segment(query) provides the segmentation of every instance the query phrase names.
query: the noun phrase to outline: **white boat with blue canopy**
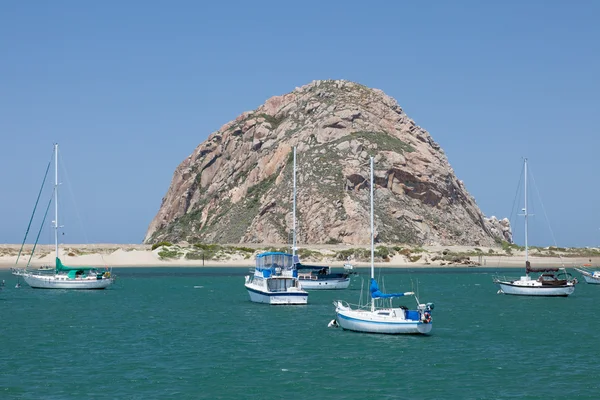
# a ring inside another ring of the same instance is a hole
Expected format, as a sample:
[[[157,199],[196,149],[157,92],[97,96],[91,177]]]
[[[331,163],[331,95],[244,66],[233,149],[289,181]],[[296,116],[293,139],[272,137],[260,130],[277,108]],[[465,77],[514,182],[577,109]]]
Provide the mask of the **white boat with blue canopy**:
[[[370,292],[371,302],[367,307],[353,306],[343,301],[335,302],[337,318],[337,324],[344,329],[358,332],[388,334],[429,334],[433,328],[431,314],[434,307],[433,303],[419,304],[414,292],[392,293],[382,293],[375,279],[371,277],[370,284]],[[391,299],[414,295],[417,303],[417,309],[410,310],[405,306],[393,306]]]
[[[298,259],[295,253],[296,249],[296,220],[295,216],[296,200],[296,149],[294,146],[293,152],[293,237],[292,254],[281,252],[267,252],[257,255],[256,260],[256,264],[253,274],[245,277],[245,286],[249,294],[251,301],[276,305],[307,305],[308,293],[302,289],[298,276],[298,272],[295,266]]]
[[[292,254],[281,252],[265,252],[256,256],[256,264],[253,274],[245,277],[245,286],[252,302],[263,303],[277,305],[303,305],[307,304],[308,296],[308,292],[302,290],[298,277],[298,271],[295,269]]]
[[[373,173],[373,156],[370,162],[371,168],[370,192],[371,202],[371,276],[369,289],[370,301],[366,306],[356,305],[351,305],[344,301],[339,300],[334,302],[336,314],[336,320],[331,321],[330,326],[339,326],[346,330],[368,333],[391,334],[429,334],[433,328],[431,313],[434,307],[433,303],[421,304],[414,292],[385,293],[380,290],[374,275],[374,236]],[[414,297],[417,305],[416,309],[410,310],[405,306],[393,306],[392,302],[394,298],[403,298],[408,296]]]

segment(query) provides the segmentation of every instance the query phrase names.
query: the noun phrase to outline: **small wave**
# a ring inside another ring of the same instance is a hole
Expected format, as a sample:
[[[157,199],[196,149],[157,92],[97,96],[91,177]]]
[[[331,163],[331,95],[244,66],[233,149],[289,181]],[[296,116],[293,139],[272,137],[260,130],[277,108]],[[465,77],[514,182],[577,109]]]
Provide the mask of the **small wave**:
[[[204,286],[194,286],[195,289],[204,288]]]

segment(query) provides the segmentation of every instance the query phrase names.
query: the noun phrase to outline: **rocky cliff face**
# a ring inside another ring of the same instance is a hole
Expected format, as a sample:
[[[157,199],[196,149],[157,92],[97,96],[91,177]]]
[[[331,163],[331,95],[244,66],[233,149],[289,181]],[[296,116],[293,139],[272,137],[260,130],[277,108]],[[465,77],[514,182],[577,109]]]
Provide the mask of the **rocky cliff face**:
[[[376,241],[389,243],[493,246],[498,239],[512,241],[508,220],[486,219],[461,181],[457,179],[443,151],[425,130],[416,125],[403,111],[396,101],[379,90],[346,81],[315,81],[284,95],[271,98],[256,110],[244,113],[215,132],[176,168],[171,185],[147,231],[145,242],[152,243],[160,240],[223,243],[288,243],[292,222],[292,147],[297,146],[297,209],[299,245],[330,243],[369,244],[369,156],[375,156],[375,219]]]

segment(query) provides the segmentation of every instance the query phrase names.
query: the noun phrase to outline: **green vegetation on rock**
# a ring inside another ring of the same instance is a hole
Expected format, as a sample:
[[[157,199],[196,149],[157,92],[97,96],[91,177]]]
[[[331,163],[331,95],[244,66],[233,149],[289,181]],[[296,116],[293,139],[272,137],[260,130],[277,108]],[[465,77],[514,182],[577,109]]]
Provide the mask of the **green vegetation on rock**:
[[[351,138],[364,139],[372,143],[377,144],[378,149],[384,149],[401,154],[405,152],[414,152],[415,150],[412,146],[393,136],[386,132],[358,131],[350,133]],[[374,156],[376,152],[367,149],[370,155]]]
[[[173,245],[169,242],[165,241],[161,241],[161,242],[156,243],[151,246],[151,250],[154,250],[158,248],[159,247],[163,246],[168,247]]]
[[[160,259],[171,259],[180,258],[182,254],[177,250],[163,250],[157,253],[159,254]]]
[[[259,114],[257,114],[256,117],[260,117],[264,118],[266,122],[270,125],[272,130],[274,130],[278,128],[285,118],[285,116],[281,116],[277,117],[273,116],[263,113]]]

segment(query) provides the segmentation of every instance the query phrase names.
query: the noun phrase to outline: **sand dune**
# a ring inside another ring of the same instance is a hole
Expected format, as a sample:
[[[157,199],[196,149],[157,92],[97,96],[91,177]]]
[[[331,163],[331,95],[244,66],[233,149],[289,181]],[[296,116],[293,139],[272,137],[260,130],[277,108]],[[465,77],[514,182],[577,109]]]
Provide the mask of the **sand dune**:
[[[60,256],[65,265],[82,265],[104,267],[153,267],[184,266],[249,267],[254,264],[255,255],[264,249],[266,245],[255,245],[250,247],[257,249],[253,254],[240,255],[235,253],[223,255],[217,260],[190,260],[183,257],[176,259],[161,259],[158,253],[160,249],[152,250],[149,245],[97,244],[93,245],[61,245]],[[397,253],[386,262],[376,262],[377,267],[413,267],[468,266],[494,268],[507,267],[523,267],[525,262],[525,252],[515,252],[511,255],[504,254],[501,248],[481,249],[482,253],[478,256],[463,257],[455,263],[451,260],[442,260],[444,255],[455,254],[475,253],[475,248],[466,246],[424,246],[424,251],[417,253],[421,258],[411,261],[409,257]],[[578,257],[549,257],[529,256],[532,266],[559,266],[572,267],[584,264],[600,265],[600,258]],[[0,244],[0,268],[23,267],[27,265],[32,246],[26,245],[17,265],[17,254],[21,245]],[[323,256],[304,261],[324,263],[336,267],[341,267],[345,263],[334,258],[336,252],[350,247],[342,245],[319,245],[306,248],[318,252]],[[32,266],[52,265],[54,261],[53,247],[45,246],[38,246],[35,256],[31,260]],[[351,260],[352,264],[358,267],[367,267],[371,264],[367,261]],[[284,247],[283,244],[275,247]]]

